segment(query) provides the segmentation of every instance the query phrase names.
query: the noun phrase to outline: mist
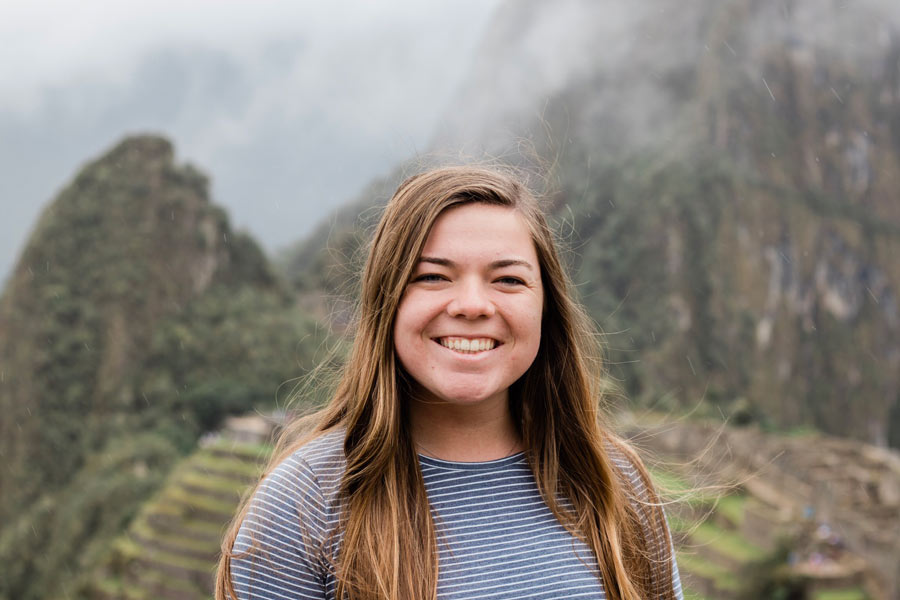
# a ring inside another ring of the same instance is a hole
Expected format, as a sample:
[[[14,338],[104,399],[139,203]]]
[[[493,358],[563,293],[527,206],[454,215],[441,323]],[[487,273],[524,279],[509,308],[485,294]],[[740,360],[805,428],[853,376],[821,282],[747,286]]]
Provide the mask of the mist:
[[[94,1],[76,6],[56,1],[6,7],[0,30],[6,50],[0,65],[0,158],[5,174],[0,180],[0,279],[5,278],[41,210],[68,181],[87,158],[98,155],[127,134],[146,132],[161,133],[173,139],[181,160],[200,165],[212,179],[213,199],[227,208],[236,226],[249,231],[270,251],[295,241],[370,179],[423,149],[470,64],[472,51],[497,2],[462,1],[422,4],[406,1],[377,4],[349,1],[320,4],[283,2],[241,3],[167,3],[148,5]]]

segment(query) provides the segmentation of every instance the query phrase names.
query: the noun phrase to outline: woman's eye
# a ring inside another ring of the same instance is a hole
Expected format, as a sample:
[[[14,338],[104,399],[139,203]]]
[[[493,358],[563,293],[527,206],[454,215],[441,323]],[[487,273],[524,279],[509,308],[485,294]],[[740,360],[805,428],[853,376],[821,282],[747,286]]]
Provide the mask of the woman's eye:
[[[509,277],[502,277],[495,280],[499,283],[506,285],[524,285],[525,282],[520,278],[508,276]]]
[[[415,282],[435,282],[442,281],[446,279],[445,277],[439,274],[431,273],[427,273],[416,276],[413,280]]]

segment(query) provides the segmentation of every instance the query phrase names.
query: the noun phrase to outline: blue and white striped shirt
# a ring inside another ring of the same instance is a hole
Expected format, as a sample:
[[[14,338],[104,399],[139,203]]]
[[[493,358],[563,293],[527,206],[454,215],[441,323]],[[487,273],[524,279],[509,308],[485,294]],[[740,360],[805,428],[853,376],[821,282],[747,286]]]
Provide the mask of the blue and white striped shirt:
[[[523,453],[498,460],[478,463],[450,462],[419,456],[420,464],[438,538],[438,599],[445,600],[606,598],[596,561],[589,547],[565,530],[544,503]],[[258,488],[232,550],[243,553],[254,543],[255,551],[232,559],[232,573],[238,600],[334,599],[336,581],[323,556],[337,557],[341,534],[333,535],[340,518],[339,487],[344,468],[343,431],[332,431],[312,441],[279,465]],[[647,492],[634,466],[622,455],[613,455],[617,467],[628,477],[639,495]],[[662,565],[672,574],[678,599],[683,597],[674,558],[671,565]]]

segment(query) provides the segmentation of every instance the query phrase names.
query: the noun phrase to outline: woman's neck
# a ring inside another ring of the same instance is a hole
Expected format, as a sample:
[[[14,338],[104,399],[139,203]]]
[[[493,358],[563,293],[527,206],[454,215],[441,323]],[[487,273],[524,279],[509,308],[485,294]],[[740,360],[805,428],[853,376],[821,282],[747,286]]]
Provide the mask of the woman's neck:
[[[410,422],[413,440],[420,454],[443,460],[461,462],[481,462],[499,459],[523,450],[521,440],[511,418],[506,397],[496,401],[487,401],[472,405],[460,405],[443,402],[412,400],[410,406]]]

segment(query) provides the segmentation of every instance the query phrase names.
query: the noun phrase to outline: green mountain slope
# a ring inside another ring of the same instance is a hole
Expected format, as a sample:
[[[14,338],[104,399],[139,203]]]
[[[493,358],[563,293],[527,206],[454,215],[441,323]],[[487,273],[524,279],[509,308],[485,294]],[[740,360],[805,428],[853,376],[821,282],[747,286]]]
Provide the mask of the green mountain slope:
[[[217,426],[224,415],[274,403],[279,384],[301,374],[299,364],[308,365],[315,325],[293,312],[293,305],[256,244],[246,235],[232,231],[225,213],[209,201],[206,178],[193,167],[175,164],[172,146],[162,138],[148,136],[126,139],[102,157],[87,165],[45,210],[0,301],[0,526],[1,598],[56,598],[72,579],[98,560],[109,537],[118,533],[180,455],[190,450],[201,433]]]

